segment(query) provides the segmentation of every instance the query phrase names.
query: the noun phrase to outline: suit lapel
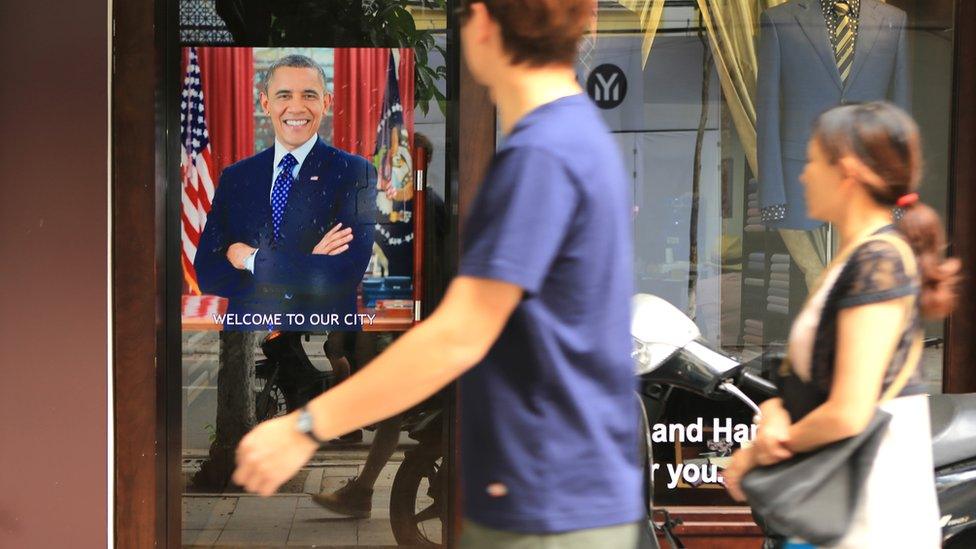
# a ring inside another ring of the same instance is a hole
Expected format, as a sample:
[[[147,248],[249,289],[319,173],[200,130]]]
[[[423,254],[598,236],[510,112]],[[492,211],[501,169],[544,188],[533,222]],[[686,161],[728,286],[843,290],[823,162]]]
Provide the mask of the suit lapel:
[[[884,19],[881,14],[877,2],[870,0],[862,0],[861,2],[858,26],[858,33],[851,72],[845,84],[845,90],[849,89],[851,85],[866,62],[880,34]]]
[[[289,193],[282,221],[283,229],[282,234],[288,233],[292,231],[285,231],[283,227],[290,226],[296,223],[301,224],[305,222],[303,212],[308,209],[303,206],[308,204],[313,192],[319,189],[320,185],[328,184],[329,178],[324,176],[324,172],[327,168],[332,156],[330,148],[319,138],[305,159],[302,165]],[[311,182],[311,177],[316,175],[320,176],[318,180]]]
[[[843,87],[837,67],[836,61],[827,32],[823,12],[819,4],[813,0],[802,0],[797,2],[794,14],[802,30],[813,47],[828,73],[839,90]]]
[[[258,203],[263,206],[264,217],[270,225],[272,217],[272,212],[270,202],[270,196],[274,174],[274,145],[261,153],[263,155],[260,160],[259,169],[259,177],[257,186],[258,192]]]

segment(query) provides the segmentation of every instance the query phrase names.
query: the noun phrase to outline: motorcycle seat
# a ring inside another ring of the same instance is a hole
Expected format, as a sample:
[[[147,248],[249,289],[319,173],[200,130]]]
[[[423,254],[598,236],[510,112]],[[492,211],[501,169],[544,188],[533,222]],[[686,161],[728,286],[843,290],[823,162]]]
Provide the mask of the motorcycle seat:
[[[929,399],[934,467],[938,468],[967,459],[976,458],[976,394],[966,394],[944,395],[930,395]]]

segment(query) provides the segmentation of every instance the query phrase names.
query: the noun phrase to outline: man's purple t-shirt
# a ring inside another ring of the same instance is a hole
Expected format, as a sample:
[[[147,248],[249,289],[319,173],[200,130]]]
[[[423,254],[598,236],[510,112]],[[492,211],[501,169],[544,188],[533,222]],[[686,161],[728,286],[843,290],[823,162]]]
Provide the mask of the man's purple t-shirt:
[[[596,109],[585,95],[575,95],[551,102],[532,111],[517,124],[495,156],[466,223],[459,274],[511,283],[523,287],[525,295],[484,360],[462,378],[462,470],[466,518],[485,526],[515,532],[554,533],[634,522],[642,516],[641,473],[638,464],[638,407],[630,351],[629,319],[632,290],[631,194],[618,148]]]

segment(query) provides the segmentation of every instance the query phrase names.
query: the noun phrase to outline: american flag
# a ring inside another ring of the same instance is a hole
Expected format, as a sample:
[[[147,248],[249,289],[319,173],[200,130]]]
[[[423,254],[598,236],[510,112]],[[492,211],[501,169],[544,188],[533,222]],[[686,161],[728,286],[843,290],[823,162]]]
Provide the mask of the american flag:
[[[182,243],[182,261],[184,276],[191,293],[200,294],[193,265],[196,251],[211,205],[215,189],[210,170],[213,165],[204,109],[204,102],[200,69],[196,48],[189,48],[187,67],[182,89],[181,114]]]

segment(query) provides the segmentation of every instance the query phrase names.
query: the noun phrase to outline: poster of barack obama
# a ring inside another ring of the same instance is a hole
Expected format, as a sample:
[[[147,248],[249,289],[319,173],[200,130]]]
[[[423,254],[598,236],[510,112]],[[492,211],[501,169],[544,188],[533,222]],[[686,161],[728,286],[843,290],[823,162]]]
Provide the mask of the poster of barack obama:
[[[333,102],[323,67],[310,57],[293,53],[279,57],[257,75],[255,117],[266,116],[275,135],[272,146],[222,169],[192,262],[200,292],[226,298],[226,312],[214,318],[227,330],[307,330],[352,331],[368,328],[371,315],[365,314],[357,293],[373,255],[377,194],[377,170],[367,159],[331,146],[319,135]]]

